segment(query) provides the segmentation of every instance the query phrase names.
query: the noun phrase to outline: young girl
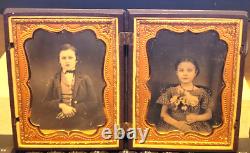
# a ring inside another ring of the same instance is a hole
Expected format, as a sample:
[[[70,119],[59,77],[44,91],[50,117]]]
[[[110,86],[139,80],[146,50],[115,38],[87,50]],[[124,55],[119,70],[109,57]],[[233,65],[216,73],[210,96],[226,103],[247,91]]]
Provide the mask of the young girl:
[[[157,103],[162,104],[161,115],[162,120],[159,124],[159,128],[162,130],[179,130],[185,132],[189,132],[194,131],[203,133],[211,133],[211,127],[207,121],[212,118],[212,114],[211,109],[208,107],[210,98],[208,94],[205,89],[197,87],[192,82],[199,73],[199,69],[198,65],[195,60],[190,59],[186,58],[178,61],[175,66],[176,74],[179,81],[179,85],[166,89],[166,91],[162,93],[160,97],[158,98]]]

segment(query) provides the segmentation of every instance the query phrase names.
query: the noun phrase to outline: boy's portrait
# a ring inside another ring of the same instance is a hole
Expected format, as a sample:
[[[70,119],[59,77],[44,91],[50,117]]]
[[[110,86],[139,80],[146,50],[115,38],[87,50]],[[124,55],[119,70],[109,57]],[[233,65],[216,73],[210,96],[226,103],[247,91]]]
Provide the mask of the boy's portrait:
[[[41,129],[87,130],[95,129],[99,126],[104,124],[106,119],[104,113],[103,95],[102,91],[105,85],[102,75],[105,50],[105,45],[102,41],[97,39],[93,31],[87,30],[75,33],[64,31],[60,33],[51,33],[44,30],[38,30],[34,32],[34,38],[25,42],[25,47],[30,65],[30,87],[32,92],[31,115],[31,122],[39,125]]]
[[[13,16],[9,17],[9,36],[13,41],[8,57],[10,69],[10,80],[13,86],[11,92],[13,109],[12,113],[14,120],[13,130],[17,148],[54,148],[64,148],[68,149],[73,148],[116,148],[120,147],[120,141],[115,139],[107,140],[102,137],[102,130],[108,128],[112,128],[116,125],[120,126],[120,115],[123,110],[120,108],[121,92],[123,85],[120,81],[120,54],[119,37],[118,16],[123,16],[123,10],[118,11],[114,14],[100,17],[93,12],[101,13],[101,10],[69,10],[65,12],[56,10],[52,16],[54,11],[41,9],[41,13],[37,16],[30,15],[26,12],[28,16]],[[47,16],[45,12],[52,13],[51,16]],[[46,16],[40,16],[42,13]]]

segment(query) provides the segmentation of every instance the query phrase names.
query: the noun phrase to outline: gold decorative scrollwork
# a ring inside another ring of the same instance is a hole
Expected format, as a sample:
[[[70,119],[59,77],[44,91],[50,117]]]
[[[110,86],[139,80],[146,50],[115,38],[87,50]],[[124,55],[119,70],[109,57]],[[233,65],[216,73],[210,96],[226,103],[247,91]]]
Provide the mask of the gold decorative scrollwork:
[[[114,17],[74,17],[66,16],[68,17],[30,16],[13,16],[9,18],[9,26],[10,42],[15,42],[14,50],[11,51],[12,73],[14,88],[15,117],[19,117],[19,122],[16,123],[17,138],[19,147],[32,148],[94,148],[98,147],[102,148],[109,147],[119,147],[119,141],[111,139],[110,140],[106,140],[101,137],[102,128],[108,128],[113,129],[113,125],[115,124],[119,125],[119,116],[120,112],[119,105],[119,67],[118,34],[117,25],[118,19]],[[40,129],[29,121],[31,114],[30,103],[31,105],[31,93],[28,84],[29,84],[28,61],[25,55],[24,43],[28,39],[32,38],[33,33],[38,29],[42,29],[51,32],[59,32],[65,30],[72,33],[87,30],[91,30],[95,32],[97,39],[101,39],[106,45],[103,74],[106,85],[103,93],[105,109],[105,113],[107,120],[104,126],[100,127],[94,132],[90,134],[85,131],[79,131],[53,130],[48,131]]]
[[[235,131],[234,127],[236,115],[238,96],[238,90],[240,62],[240,48],[243,22],[241,19],[193,18],[149,18],[137,17],[133,19],[135,24],[134,32],[134,49],[133,53],[134,57],[133,62],[133,119],[133,128],[149,128],[150,130],[146,141],[144,144],[140,144],[138,140],[133,140],[133,147],[146,148],[149,146],[152,148],[187,149],[214,149],[220,150],[225,149],[227,150],[232,149],[233,145]],[[146,114],[151,94],[147,86],[147,82],[150,78],[149,73],[149,66],[146,48],[146,44],[148,40],[154,38],[159,30],[163,30],[164,29],[178,33],[182,33],[186,31],[190,31],[194,33],[200,33],[211,30],[218,32],[220,39],[225,41],[228,45],[228,49],[223,73],[223,77],[225,84],[225,88],[223,89],[221,102],[222,106],[222,111],[224,119],[222,126],[214,129],[212,134],[206,136],[196,133],[182,133],[178,131],[173,131],[165,133],[159,133],[153,124],[152,126],[146,122]]]

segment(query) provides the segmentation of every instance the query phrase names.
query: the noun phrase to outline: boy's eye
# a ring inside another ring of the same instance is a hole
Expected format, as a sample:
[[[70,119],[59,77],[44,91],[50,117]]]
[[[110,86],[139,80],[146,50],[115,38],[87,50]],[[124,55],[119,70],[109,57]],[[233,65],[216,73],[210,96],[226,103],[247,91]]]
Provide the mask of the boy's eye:
[[[66,58],[67,57],[63,57],[61,58],[65,60]]]
[[[178,69],[179,72],[183,72],[185,70],[182,69]]]

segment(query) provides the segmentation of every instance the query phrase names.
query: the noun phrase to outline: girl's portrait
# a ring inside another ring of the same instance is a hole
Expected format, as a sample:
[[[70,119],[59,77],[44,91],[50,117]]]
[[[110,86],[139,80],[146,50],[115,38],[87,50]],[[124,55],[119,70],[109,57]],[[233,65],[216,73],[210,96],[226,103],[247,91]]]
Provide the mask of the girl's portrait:
[[[213,31],[209,31],[197,34],[190,32],[176,33],[166,30],[159,31],[154,39],[150,39],[147,44],[147,51],[150,69],[150,78],[148,82],[148,87],[151,92],[151,98],[148,109],[147,116],[149,123],[154,124],[158,131],[168,131],[177,130],[183,132],[197,132],[206,135],[212,134],[213,128],[219,127],[222,123],[223,119],[221,107],[220,94],[223,88],[223,78],[222,80],[223,68],[227,47],[226,43],[219,39],[217,32]]]
[[[176,86],[173,86],[166,89],[157,100],[157,104],[158,103],[162,105],[160,116],[162,119],[158,126],[163,130],[172,130],[176,129],[186,132],[192,131],[205,132],[211,133],[211,127],[208,122],[212,117],[212,113],[209,107],[210,97],[206,90],[204,88],[196,86],[193,82],[196,77],[199,73],[199,68],[197,63],[193,60],[189,58],[183,58],[178,61],[175,65],[176,74],[179,82]]]

